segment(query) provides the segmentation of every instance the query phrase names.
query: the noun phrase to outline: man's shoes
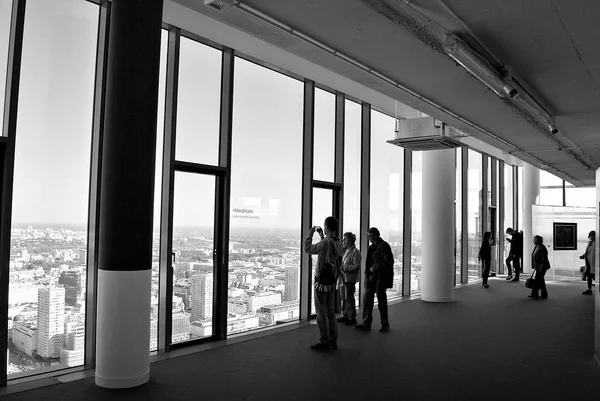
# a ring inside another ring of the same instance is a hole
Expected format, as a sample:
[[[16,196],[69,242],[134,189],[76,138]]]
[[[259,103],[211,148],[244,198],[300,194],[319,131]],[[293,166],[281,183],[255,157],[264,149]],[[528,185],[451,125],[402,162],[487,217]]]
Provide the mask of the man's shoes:
[[[537,300],[538,298],[538,296],[528,295],[529,298]]]
[[[325,351],[330,349],[330,345],[319,342],[310,346],[311,349],[317,351]],[[336,345],[336,350],[337,348],[337,343]]]
[[[380,332],[388,332],[390,330],[390,326],[389,323],[386,323],[382,324],[382,325],[379,331]]]
[[[539,299],[548,299],[548,298],[547,294],[546,296],[540,296]]]
[[[346,322],[350,319],[347,318],[349,317],[343,316],[339,318],[337,318],[337,322]]]
[[[506,279],[506,281],[508,281],[512,280],[513,276],[511,275],[509,275]]]
[[[345,321],[345,325],[355,325],[357,324],[357,320],[354,318],[350,319],[349,319]]]
[[[491,287],[487,284],[483,284],[483,287],[487,289],[487,288]]]
[[[583,292],[581,293],[584,295],[592,295],[592,293],[591,289],[589,289]]]
[[[356,330],[363,331],[370,331],[371,329],[371,327],[363,324],[358,324],[354,326],[355,331]]]
[[[338,350],[337,341],[331,341],[329,344],[329,348],[332,350]]]
[[[512,279],[508,281],[512,282],[518,282],[519,280],[519,278],[512,278]]]

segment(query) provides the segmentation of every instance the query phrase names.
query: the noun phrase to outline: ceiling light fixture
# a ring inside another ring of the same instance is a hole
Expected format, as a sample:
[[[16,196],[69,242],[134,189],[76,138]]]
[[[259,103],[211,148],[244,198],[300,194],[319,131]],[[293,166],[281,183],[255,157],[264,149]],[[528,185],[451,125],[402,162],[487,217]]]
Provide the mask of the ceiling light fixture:
[[[558,133],[558,130],[554,122],[551,122],[548,124],[548,128],[551,133],[551,134],[555,135],[554,134]]]
[[[499,96],[503,98],[507,96],[513,98],[519,94],[518,90],[509,83],[504,80],[489,64],[486,60],[470,48],[455,35],[451,34],[446,36],[445,43],[443,47],[446,54],[454,60]]]

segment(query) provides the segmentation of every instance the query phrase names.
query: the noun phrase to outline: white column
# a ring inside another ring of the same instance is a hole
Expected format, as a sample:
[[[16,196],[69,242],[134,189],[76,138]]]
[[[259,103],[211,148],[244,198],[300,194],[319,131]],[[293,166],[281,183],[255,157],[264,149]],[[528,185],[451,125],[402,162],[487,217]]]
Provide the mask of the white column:
[[[421,299],[430,302],[452,302],[454,298],[454,251],[455,241],[454,202],[455,180],[455,150],[449,150],[423,151],[423,167],[422,186],[423,190],[422,203],[422,250]]]
[[[522,226],[514,229],[523,230],[523,273],[532,273],[531,260],[531,254],[533,250],[533,245],[532,240],[533,236],[540,233],[533,233],[532,222],[532,206],[539,203],[540,183],[540,170],[537,168],[527,163],[524,163],[523,172],[523,182],[522,186],[523,190],[523,200],[522,220]]]
[[[126,388],[138,386],[148,381],[150,369],[149,359],[150,327],[151,270],[127,271],[114,271],[98,269],[98,274],[96,366],[95,379],[97,385],[107,388]]]

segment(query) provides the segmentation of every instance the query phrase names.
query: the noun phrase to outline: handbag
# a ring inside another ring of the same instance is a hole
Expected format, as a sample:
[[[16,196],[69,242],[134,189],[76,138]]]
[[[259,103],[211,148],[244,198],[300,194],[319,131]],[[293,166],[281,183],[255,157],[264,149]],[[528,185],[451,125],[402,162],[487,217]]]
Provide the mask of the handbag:
[[[531,289],[535,288],[534,287],[535,280],[533,277],[535,273],[535,271],[534,269],[530,278],[526,279],[525,283],[525,287]]]

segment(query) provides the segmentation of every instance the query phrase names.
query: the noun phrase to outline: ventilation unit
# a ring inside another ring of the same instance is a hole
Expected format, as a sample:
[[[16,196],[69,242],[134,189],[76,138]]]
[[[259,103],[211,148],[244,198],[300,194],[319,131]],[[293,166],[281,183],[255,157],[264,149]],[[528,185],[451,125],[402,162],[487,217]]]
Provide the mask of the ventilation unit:
[[[220,11],[221,11],[228,8],[233,6],[234,4],[234,0],[204,0],[204,4],[214,8]]]
[[[396,133],[396,138],[386,142],[414,151],[420,151],[437,150],[455,148],[461,146],[460,135],[453,135],[456,131],[442,122],[431,117],[416,118],[400,120],[399,129]]]

